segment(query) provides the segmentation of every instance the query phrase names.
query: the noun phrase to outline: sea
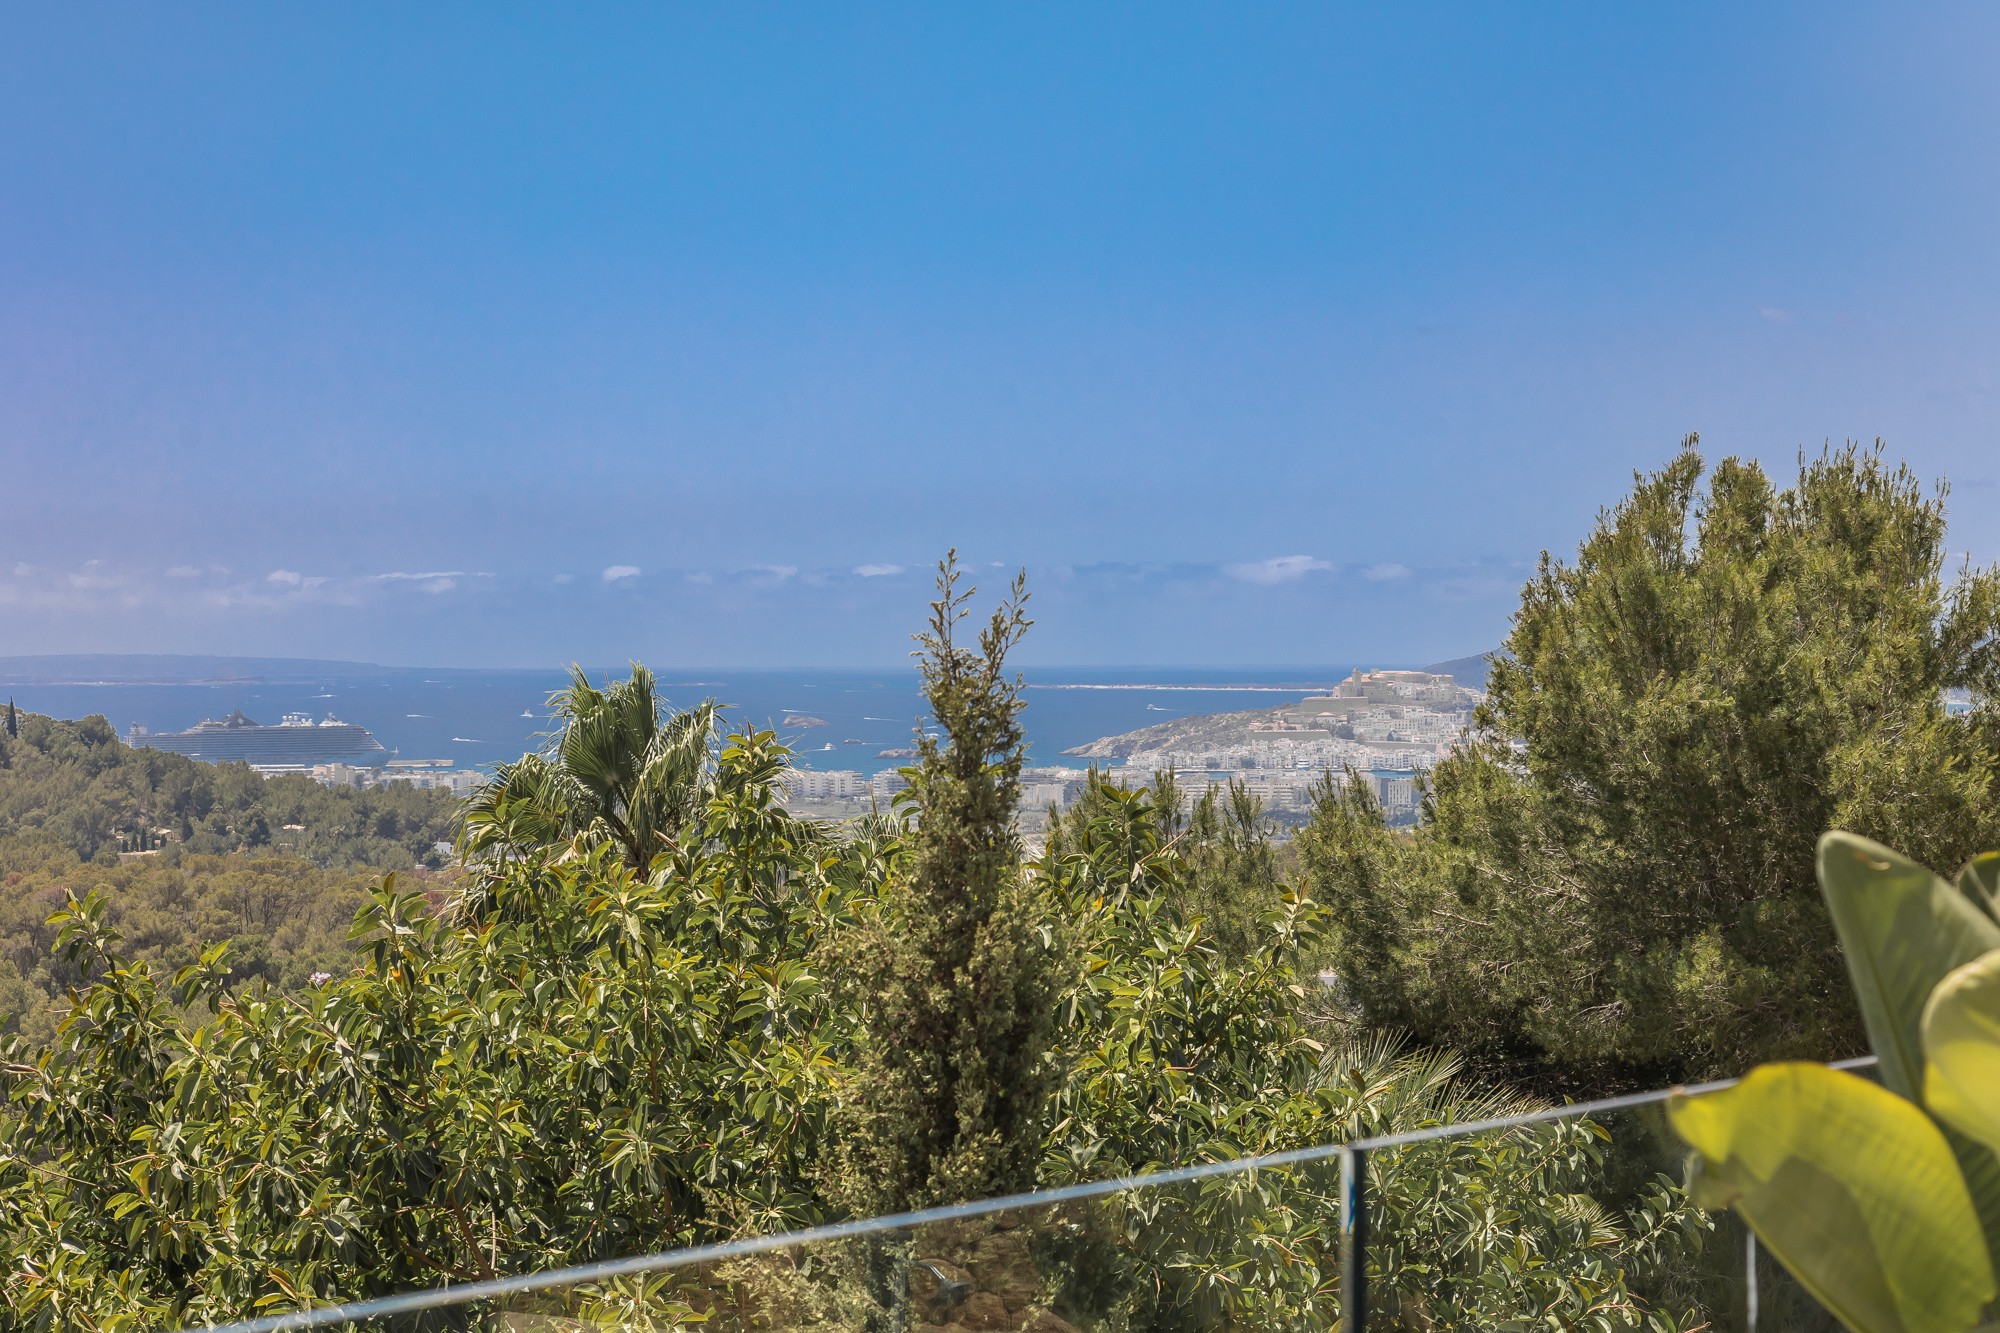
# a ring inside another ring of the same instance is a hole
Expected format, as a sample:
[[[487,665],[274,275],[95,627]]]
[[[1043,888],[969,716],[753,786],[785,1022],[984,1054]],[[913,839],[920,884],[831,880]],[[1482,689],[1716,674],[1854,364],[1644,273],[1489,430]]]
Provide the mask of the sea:
[[[175,731],[240,710],[257,723],[276,723],[288,712],[361,724],[399,759],[448,759],[457,767],[487,769],[547,745],[554,728],[548,697],[567,683],[560,671],[387,668],[359,664],[247,662],[241,666],[206,664],[194,679],[171,679],[172,671],[22,670],[15,658],[0,664],[0,688],[25,710],[74,719],[100,713],[123,735],[134,722],[155,733]],[[729,728],[774,728],[803,768],[873,772],[906,765],[916,730],[929,722],[914,666],[888,670],[806,671],[693,669],[660,672],[661,694],[673,706],[686,707],[711,698],[724,705]],[[1283,668],[1052,668],[1024,670],[1024,726],[1032,765],[1079,765],[1061,752],[1099,738],[1190,715],[1273,708],[1328,689],[1353,668],[1333,665]],[[597,682],[615,673],[591,671]]]

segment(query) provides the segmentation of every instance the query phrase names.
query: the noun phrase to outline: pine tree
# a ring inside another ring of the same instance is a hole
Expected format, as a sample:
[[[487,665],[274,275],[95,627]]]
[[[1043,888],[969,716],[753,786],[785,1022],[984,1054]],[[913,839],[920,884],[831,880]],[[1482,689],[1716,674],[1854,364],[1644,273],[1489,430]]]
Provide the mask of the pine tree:
[[[854,1075],[841,1109],[842,1145],[835,1194],[860,1214],[1008,1193],[1032,1186],[1041,1150],[1045,1106],[1053,1085],[1049,1062],[1056,978],[1052,953],[1037,925],[1014,824],[1024,750],[1019,680],[1005,675],[1005,656],[1027,628],[1025,579],[1018,577],[971,649],[955,637],[973,589],[962,590],[955,551],[939,566],[939,594],[917,651],[925,694],[940,734],[918,733],[919,760],[904,800],[916,816],[910,853],[831,966],[846,976],[864,1013]]]
[[[1411,835],[1385,830],[1371,804],[1328,791],[1300,847],[1315,892],[1340,921],[1332,964],[1365,1020],[1478,1052],[1495,1070],[1565,1091],[1738,1073],[1764,1058],[1842,1058],[1867,1049],[1840,954],[1813,876],[1815,839],[1833,826],[1865,833],[1931,864],[1951,866],[2000,841],[2000,571],[1968,568],[1946,581],[1944,492],[1928,496],[1909,470],[1852,445],[1801,461],[1795,485],[1779,491],[1756,464],[1724,459],[1707,478],[1691,438],[1677,458],[1602,517],[1570,565],[1546,557],[1527,587],[1469,746],[1434,772],[1424,826]],[[1945,692],[1969,688],[1976,704],[1966,716],[1948,716]]]

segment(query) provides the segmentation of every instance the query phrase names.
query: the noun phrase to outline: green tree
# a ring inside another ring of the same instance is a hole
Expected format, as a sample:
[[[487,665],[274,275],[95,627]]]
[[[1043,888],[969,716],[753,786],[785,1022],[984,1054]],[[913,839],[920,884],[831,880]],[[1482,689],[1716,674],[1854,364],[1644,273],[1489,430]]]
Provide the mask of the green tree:
[[[1233,779],[1225,785],[1212,784],[1192,803],[1183,829],[1176,830],[1183,839],[1190,872],[1186,878],[1186,909],[1206,920],[1218,946],[1232,957],[1244,958],[1263,943],[1268,934],[1267,915],[1279,906],[1283,892],[1285,850],[1273,842],[1273,827],[1265,814],[1262,801],[1241,782]],[[1159,803],[1164,807],[1172,797],[1162,788]]]
[[[657,856],[671,852],[684,831],[698,820],[712,791],[719,734],[717,705],[711,700],[685,711],[671,711],[658,696],[652,672],[635,663],[627,680],[596,688],[580,668],[572,668],[572,685],[549,696],[560,726],[548,750],[504,766],[471,798],[464,817],[468,849],[476,856],[506,857],[575,839],[586,845],[613,844],[628,867],[642,871]]]
[[[53,1040],[0,1046],[0,1254],[0,1328],[177,1327],[282,1307],[550,1267],[820,1220],[816,1187],[832,1075],[848,1029],[805,963],[834,910],[816,844],[776,804],[783,751],[763,732],[731,742],[689,848],[651,874],[634,873],[613,844],[528,850],[491,875],[471,919],[433,915],[422,896],[382,884],[355,917],[364,961],[288,995],[237,982],[227,946],[211,948],[167,978],[129,953],[102,891],[69,903],[54,919],[63,965],[89,978]]]
[[[328,868],[362,865],[391,869],[437,863],[435,843],[451,840],[457,825],[457,802],[449,792],[393,783],[362,790],[324,787],[302,774],[264,778],[244,764],[210,764],[144,747],[127,747],[101,715],[73,721],[22,713],[17,737],[0,738],[0,768],[8,774],[0,789],[0,837],[54,837],[86,862],[133,840],[158,847],[156,830],[165,830],[167,855],[178,850],[207,855],[265,846]]]
[[[1268,942],[1270,913],[1279,907],[1285,892],[1290,847],[1278,844],[1260,799],[1239,781],[1209,785],[1190,800],[1180,776],[1172,769],[1156,772],[1146,789],[1147,799],[1134,807],[1124,787],[1092,768],[1081,796],[1066,813],[1052,810],[1045,842],[1049,855],[1059,862],[1078,848],[1080,838],[1099,843],[1107,836],[1145,841],[1161,849],[1169,847],[1184,872],[1162,882],[1179,912],[1189,920],[1199,920],[1213,943],[1232,959],[1244,960]],[[1154,828],[1135,826],[1129,814],[1143,808]]]
[[[1330,959],[1359,1017],[1472,1051],[1491,1068],[1565,1088],[1736,1073],[1762,1058],[1836,1058],[1865,1050],[1862,1029],[1810,871],[1814,839],[1831,825],[1858,830],[1936,864],[1956,864],[2000,833],[1996,778],[2000,706],[2000,575],[1983,568],[1944,578],[1945,492],[1927,496],[1909,470],[1853,445],[1801,462],[1795,484],[1779,492],[1756,464],[1725,459],[1700,490],[1704,464],[1691,437],[1678,457],[1600,519],[1572,565],[1545,558],[1527,587],[1469,744],[1433,773],[1420,830],[1391,833],[1359,784],[1325,789],[1300,846],[1309,881],[1336,918]],[[1949,716],[1945,691],[1970,689],[1975,707]]]
[[[94,869],[47,843],[38,862],[0,860],[0,877],[22,905],[58,908],[49,928],[0,958],[0,998],[50,979],[75,991],[57,1029],[0,1041],[0,1329],[179,1327],[783,1229],[893,1203],[828,1166],[902,1171],[890,1186],[946,1197],[1297,1148],[1514,1105],[1458,1080],[1448,1058],[1332,1039],[1303,963],[1325,912],[1282,885],[1247,952],[1220,948],[1203,914],[1202,861],[1145,794],[1106,787],[1039,862],[1023,867],[1010,830],[1019,698],[1001,662],[1024,623],[1017,592],[973,653],[950,640],[962,603],[950,581],[924,648],[940,729],[914,822],[873,820],[842,840],[782,809],[783,749],[768,732],[728,738],[701,811],[640,871],[609,836],[524,844],[466,871],[478,888],[445,911],[394,882],[352,894],[358,962],[317,961],[336,902],[294,879],[297,863],[241,855]],[[918,1290],[909,1263],[933,1255],[1004,1276],[1011,1317],[1058,1300],[1080,1328],[1327,1326],[1339,1195],[1330,1171],[1265,1171],[1181,1190],[1119,1195],[1088,1211],[960,1230],[975,1256],[881,1240],[870,1261],[684,1271],[651,1290],[717,1329],[890,1324]],[[1606,1195],[1602,1214],[1578,1196],[1605,1195],[1598,1126],[1493,1134],[1380,1158],[1380,1184],[1432,1249],[1402,1247],[1377,1279],[1430,1328],[1492,1327],[1527,1309],[1605,1329],[1683,1325],[1671,1295],[1687,1210]],[[792,1299],[857,1318],[791,1325],[775,1316]],[[940,919],[972,936],[961,963],[939,963]],[[931,1156],[863,1137],[930,1132]],[[538,1319],[590,1311],[531,1306]]]
[[[71,989],[89,984],[94,975],[55,952],[56,929],[45,923],[70,894],[102,896],[104,924],[120,933],[124,955],[168,974],[195,962],[211,944],[230,943],[234,985],[261,981],[282,990],[302,990],[314,973],[345,973],[355,962],[349,927],[380,877],[358,869],[325,870],[289,855],[259,854],[152,856],[104,866],[81,861],[46,835],[0,839],[0,977],[15,977],[20,985],[0,985],[0,1033],[18,1030],[44,1040],[52,1036]]]
[[[928,631],[917,639],[924,693],[941,736],[922,729],[906,802],[915,819],[906,854],[831,965],[849,979],[862,1026],[843,1110],[839,1191],[856,1211],[874,1212],[1026,1189],[1035,1179],[1053,1070],[1048,1060],[1056,979],[1054,958],[1023,871],[1014,823],[1024,754],[1019,683],[1005,673],[1005,657],[1027,627],[1025,580],[1019,577],[971,648],[956,638],[972,589],[961,590],[955,553],[942,563]]]
[[[1220,937],[1205,907],[1237,873],[1225,865],[1217,887],[1199,883],[1218,862],[1187,838],[1171,781],[1134,791],[1099,781],[1061,820],[1035,870],[1078,961],[1061,996],[1057,1047],[1064,1076],[1055,1100],[1042,1183],[1055,1184],[1283,1152],[1373,1135],[1536,1110],[1533,1100],[1463,1077],[1459,1059],[1445,1050],[1411,1051],[1393,1035],[1342,1032],[1323,1017],[1305,965],[1328,913],[1280,881],[1255,917],[1250,947]],[[1374,1188],[1393,1240],[1376,1248],[1370,1274],[1382,1326],[1432,1330],[1504,1328],[1534,1311],[1548,1326],[1662,1330],[1697,1325],[1703,1227],[1664,1177],[1623,1180],[1607,1168],[1606,1127],[1583,1121],[1452,1138],[1372,1156]],[[1065,1254],[1064,1291],[1073,1311],[1104,1316],[1103,1326],[1157,1329],[1334,1327],[1340,1196],[1337,1164],[1325,1161],[1229,1184],[1118,1196]]]

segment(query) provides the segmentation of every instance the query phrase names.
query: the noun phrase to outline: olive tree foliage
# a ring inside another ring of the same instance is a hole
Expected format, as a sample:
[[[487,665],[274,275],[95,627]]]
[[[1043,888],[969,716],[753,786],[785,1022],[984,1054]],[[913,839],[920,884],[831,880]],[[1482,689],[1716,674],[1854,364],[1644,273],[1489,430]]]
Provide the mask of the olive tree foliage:
[[[1056,1071],[1049,1056],[1056,979],[1053,939],[1024,874],[1015,821],[1024,755],[1019,681],[1007,674],[1005,658],[1027,628],[1025,579],[1019,576],[970,646],[959,637],[970,597],[953,553],[940,565],[937,597],[915,655],[936,732],[918,729],[918,761],[898,802],[913,822],[903,859],[829,956],[828,971],[842,977],[862,1031],[841,1104],[842,1137],[836,1179],[838,1192],[856,1211],[881,1212],[1018,1191],[1035,1183],[1048,1094]]]
[[[1736,1073],[1761,1059],[1844,1057],[1865,1050],[1863,1032],[1812,877],[1814,839],[1829,826],[1857,829],[1935,864],[1956,864],[2000,833],[1995,747],[2000,730],[2000,575],[1986,568],[1945,576],[1945,502],[1875,450],[1846,447],[1801,461],[1795,482],[1780,491],[1757,465],[1727,458],[1708,474],[1691,437],[1679,455],[1601,518],[1570,564],[1545,557],[1526,589],[1469,743],[1431,775],[1422,826],[1411,835],[1388,831],[1361,784],[1325,788],[1300,849],[1310,884],[1337,921],[1328,958],[1361,1019],[1473,1052],[1488,1068],[1568,1090]],[[1976,704],[1965,716],[1948,716],[1945,691],[1968,688]]]
[[[627,867],[643,871],[657,855],[669,853],[685,830],[697,823],[712,790],[720,739],[718,708],[712,700],[682,712],[668,709],[658,695],[653,673],[635,662],[628,679],[594,687],[581,669],[573,666],[571,685],[549,697],[559,725],[547,749],[502,766],[468,803],[464,823],[464,841],[471,855],[504,857],[571,840],[614,845]]]

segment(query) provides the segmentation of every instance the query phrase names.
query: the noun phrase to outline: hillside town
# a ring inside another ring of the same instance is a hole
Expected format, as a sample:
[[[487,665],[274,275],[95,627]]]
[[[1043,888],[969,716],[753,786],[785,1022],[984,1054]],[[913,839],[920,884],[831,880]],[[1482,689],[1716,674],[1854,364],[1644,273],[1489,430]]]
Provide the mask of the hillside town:
[[[1211,784],[1239,783],[1260,799],[1266,812],[1282,823],[1297,822],[1309,811],[1313,786],[1329,774],[1343,782],[1350,770],[1369,783],[1392,824],[1414,822],[1420,799],[1420,778],[1460,741],[1483,692],[1458,684],[1453,675],[1413,670],[1357,670],[1325,695],[1310,695],[1278,708],[1187,717],[1104,738],[1064,752],[1082,765],[1030,767],[1022,772],[1022,826],[1033,832],[1050,808],[1063,809],[1082,792],[1092,766],[1126,786],[1148,785],[1157,773],[1173,770],[1190,799]],[[869,776],[851,770],[795,771],[787,783],[796,808],[836,818],[888,807],[907,781],[894,769]]]

